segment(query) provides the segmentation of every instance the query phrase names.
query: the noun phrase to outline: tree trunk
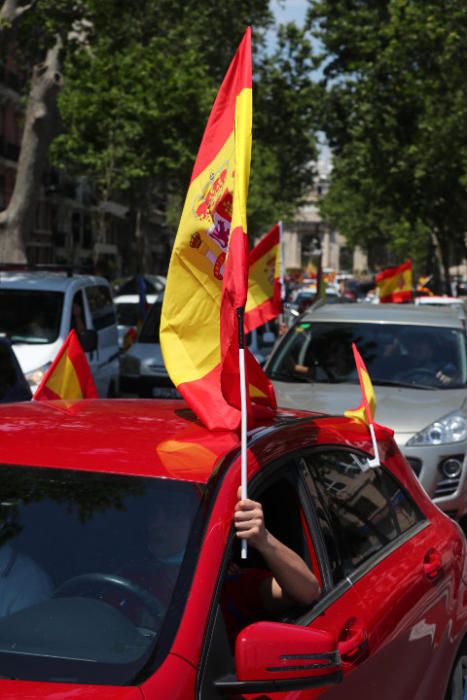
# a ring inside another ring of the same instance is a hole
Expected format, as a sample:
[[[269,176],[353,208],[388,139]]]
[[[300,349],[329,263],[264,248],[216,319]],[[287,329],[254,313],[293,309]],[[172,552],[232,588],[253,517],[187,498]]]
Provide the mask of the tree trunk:
[[[59,120],[57,97],[63,83],[58,60],[61,42],[58,37],[55,46],[48,51],[44,62],[34,67],[26,111],[24,128],[14,190],[7,209],[0,213],[0,260],[4,262],[26,262],[26,244],[34,223],[35,207],[38,191],[50,143],[58,132]]]

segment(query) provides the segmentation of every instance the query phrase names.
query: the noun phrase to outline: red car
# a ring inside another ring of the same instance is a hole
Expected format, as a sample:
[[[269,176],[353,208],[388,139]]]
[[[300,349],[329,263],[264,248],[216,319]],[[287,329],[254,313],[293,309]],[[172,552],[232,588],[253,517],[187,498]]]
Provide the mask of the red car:
[[[246,560],[239,559],[232,519],[240,478],[239,440],[237,434],[207,432],[182,401],[85,401],[73,403],[51,401],[4,405],[0,418],[0,697],[4,700],[23,698],[125,700],[247,698],[350,700],[463,700],[467,686],[467,589],[466,544],[462,531],[429,500],[386,429],[376,428],[383,467],[367,468],[372,446],[366,426],[356,420],[295,411],[279,411],[275,419],[249,431],[248,467],[249,495],[263,504],[267,528],[308,562],[321,584],[323,593],[311,608],[292,607],[275,619],[259,620],[233,631],[229,614],[256,590],[239,591],[235,578],[245,569],[264,566],[251,547]]]

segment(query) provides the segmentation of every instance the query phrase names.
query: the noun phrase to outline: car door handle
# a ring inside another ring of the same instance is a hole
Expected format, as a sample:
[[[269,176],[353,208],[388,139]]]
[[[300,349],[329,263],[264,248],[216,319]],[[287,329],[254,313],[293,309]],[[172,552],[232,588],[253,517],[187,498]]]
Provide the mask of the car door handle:
[[[430,548],[425,554],[423,562],[423,567],[424,573],[427,579],[431,581],[435,581],[442,575],[443,571],[442,560],[440,552],[434,548]]]
[[[338,644],[338,649],[343,661],[354,663],[361,660],[366,654],[368,646],[368,637],[366,628],[359,623],[355,618],[351,618],[344,626],[339,635]]]

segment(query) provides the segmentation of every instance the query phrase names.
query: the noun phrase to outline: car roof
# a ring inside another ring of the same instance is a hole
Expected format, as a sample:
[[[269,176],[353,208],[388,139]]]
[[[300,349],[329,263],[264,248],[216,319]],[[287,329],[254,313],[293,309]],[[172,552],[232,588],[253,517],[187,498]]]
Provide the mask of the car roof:
[[[321,305],[308,310],[301,315],[299,323],[305,321],[376,323],[398,324],[464,328],[462,321],[457,312],[449,307],[424,306],[412,304],[380,304],[361,303],[349,305],[345,304]]]
[[[239,434],[232,432],[215,432],[207,430],[182,400],[161,400],[89,399],[77,401],[35,401],[7,404],[0,407],[0,463],[44,467],[85,470],[169,478],[188,481],[206,482],[222,458],[233,450],[238,451],[240,444]],[[272,428],[303,417],[313,418],[318,415],[307,411],[295,411],[287,409],[266,420],[249,432],[250,438]]]
[[[64,272],[57,272],[53,273],[49,272],[8,272],[0,271],[0,291],[2,288],[15,289],[25,289],[37,291],[64,291],[72,285],[80,287],[84,286],[100,284],[109,285],[108,281],[104,278],[90,275],[77,275],[79,274],[68,275]]]

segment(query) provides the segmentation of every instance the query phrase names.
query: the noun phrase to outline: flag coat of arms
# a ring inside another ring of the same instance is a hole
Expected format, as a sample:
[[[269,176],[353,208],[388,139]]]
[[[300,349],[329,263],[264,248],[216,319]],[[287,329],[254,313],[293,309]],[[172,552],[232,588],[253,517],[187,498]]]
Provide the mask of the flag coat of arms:
[[[246,207],[251,153],[252,97],[251,31],[248,27],[224,79],[213,106],[196,159],[170,261],[161,317],[160,340],[166,368],[173,382],[192,409],[209,429],[238,429],[241,420],[238,347],[238,309],[245,307],[248,284],[248,247],[246,217]],[[275,400],[272,386],[252,355],[246,351],[245,358],[249,410],[256,404],[275,410]]]
[[[76,332],[71,330],[33,396],[34,400],[61,400],[99,398],[91,371],[84,352],[79,342]]]
[[[380,303],[397,303],[410,302],[412,299],[412,262],[409,260],[398,266],[389,268],[380,272],[375,275],[375,280],[379,295]]]
[[[259,242],[250,252],[249,259],[248,294],[245,312],[245,331],[250,331],[258,327],[282,313],[281,245],[280,224],[276,224]]]

